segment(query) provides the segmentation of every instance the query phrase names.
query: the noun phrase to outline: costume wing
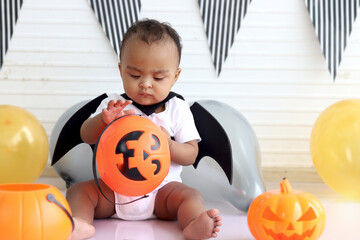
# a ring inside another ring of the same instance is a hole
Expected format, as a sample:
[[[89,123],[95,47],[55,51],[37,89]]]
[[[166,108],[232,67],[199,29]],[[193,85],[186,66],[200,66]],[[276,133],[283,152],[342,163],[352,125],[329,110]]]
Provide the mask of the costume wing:
[[[205,199],[210,200],[219,201],[223,200],[229,202],[242,211],[246,211],[254,198],[265,191],[265,186],[263,182],[261,171],[260,150],[256,135],[248,121],[243,117],[241,113],[227,104],[212,100],[199,100],[192,104],[190,108],[194,116],[196,126],[202,139],[199,143],[199,154],[193,167],[189,166],[184,168],[182,174],[183,182],[188,185],[201,191]],[[206,155],[213,159],[205,158]]]
[[[79,144],[83,142],[80,136],[80,128],[83,123],[91,114],[95,112],[98,106],[100,105],[101,101],[107,97],[107,94],[103,94],[90,101],[83,106],[79,109],[70,117],[62,128],[59,134],[54,148],[51,165],[54,165],[58,161],[68,152],[73,148]]]
[[[220,166],[226,175],[228,180],[231,185],[232,181],[232,167],[233,169],[231,146],[230,141],[224,129],[218,121],[203,107],[199,103],[195,102],[190,108],[194,117],[196,127],[199,133],[202,140],[199,143],[199,152],[193,167],[197,168],[200,161],[206,156],[213,158]]]

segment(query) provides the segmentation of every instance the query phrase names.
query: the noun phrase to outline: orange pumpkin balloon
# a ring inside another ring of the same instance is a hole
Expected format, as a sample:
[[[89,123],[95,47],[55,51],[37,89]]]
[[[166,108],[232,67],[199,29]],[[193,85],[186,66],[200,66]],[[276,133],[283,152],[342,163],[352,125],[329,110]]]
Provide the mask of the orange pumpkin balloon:
[[[293,191],[288,179],[285,179],[280,183],[281,191],[277,190],[269,191],[258,196],[250,205],[247,216],[249,229],[254,237],[258,240],[282,240],[286,239],[307,240],[311,240],[318,239],[322,233],[325,226],[325,211],[318,199],[309,193],[300,191]]]
[[[63,240],[68,239],[72,231],[73,223],[69,206],[66,200],[60,191],[56,188],[50,185],[44,184],[4,184],[0,186],[0,239],[13,240],[46,240],[50,239],[55,240]]]
[[[158,187],[167,175],[170,167],[170,155],[167,137],[161,129],[149,119],[136,115],[129,115],[120,118],[108,125],[101,134],[95,147],[95,157],[100,177],[112,190],[120,194],[128,196],[140,196],[149,193]]]

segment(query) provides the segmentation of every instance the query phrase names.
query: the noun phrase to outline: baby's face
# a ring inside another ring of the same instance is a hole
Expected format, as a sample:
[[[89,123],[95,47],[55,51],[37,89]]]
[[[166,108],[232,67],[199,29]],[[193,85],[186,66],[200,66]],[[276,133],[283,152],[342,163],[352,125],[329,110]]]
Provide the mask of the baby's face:
[[[181,71],[178,67],[179,63],[179,58],[177,48],[174,42],[169,38],[152,43],[149,45],[145,42],[137,38],[133,38],[128,40],[123,51],[121,62],[119,64],[120,73],[122,78],[124,89],[127,95],[133,100],[139,104],[144,105],[151,105],[162,101],[167,97],[172,87],[176,82]]]

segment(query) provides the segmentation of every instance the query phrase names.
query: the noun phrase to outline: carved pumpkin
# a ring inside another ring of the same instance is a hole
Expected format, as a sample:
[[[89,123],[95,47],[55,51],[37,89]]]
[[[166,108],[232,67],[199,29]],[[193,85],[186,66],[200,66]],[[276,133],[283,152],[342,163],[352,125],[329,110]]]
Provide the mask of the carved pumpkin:
[[[168,140],[164,132],[155,124],[150,119],[135,115],[120,117],[106,127],[100,136],[95,148],[95,155],[99,174],[101,178],[111,189],[120,194],[128,196],[140,196],[148,193],[156,189],[164,179],[168,173],[170,166],[170,154],[168,144]]]
[[[56,188],[50,185],[44,184],[4,184],[0,186],[0,239],[15,240],[46,240],[50,239],[55,240],[61,240],[68,239],[72,231],[73,223],[69,206],[66,200],[60,191]]]
[[[292,239],[297,240],[311,240],[318,239],[322,233],[325,225],[325,213],[322,204],[312,195],[310,193],[298,191],[293,191],[288,179],[285,179],[280,183],[281,191],[277,190],[269,191],[258,196],[250,205],[247,216],[249,229],[254,237],[258,240],[288,240]]]

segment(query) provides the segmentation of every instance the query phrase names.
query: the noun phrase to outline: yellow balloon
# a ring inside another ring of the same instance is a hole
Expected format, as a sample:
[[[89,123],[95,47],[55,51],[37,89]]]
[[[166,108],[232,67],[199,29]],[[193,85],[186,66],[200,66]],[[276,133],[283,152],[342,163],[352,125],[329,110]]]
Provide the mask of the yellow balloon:
[[[360,99],[352,99],[338,102],[325,109],[320,115],[314,124],[311,135],[310,147],[312,159],[315,167],[317,171],[326,184],[338,193],[356,201],[360,201]]]
[[[48,139],[45,130],[39,121],[29,112],[19,107],[7,105],[0,105],[0,184],[7,183],[34,182],[41,174],[47,162],[49,150]]]

